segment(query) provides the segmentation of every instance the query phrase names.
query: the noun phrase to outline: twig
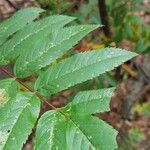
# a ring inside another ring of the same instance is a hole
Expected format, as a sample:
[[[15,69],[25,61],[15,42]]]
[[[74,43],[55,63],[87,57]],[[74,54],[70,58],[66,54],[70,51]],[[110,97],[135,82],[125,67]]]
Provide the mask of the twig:
[[[39,92],[31,88],[26,85],[16,77],[12,75],[12,73],[5,69],[1,67],[0,66],[0,71],[4,73],[6,75],[18,82],[23,88],[36,95],[41,101],[46,103],[49,107],[59,112],[64,116],[66,117],[64,118],[68,118],[68,116],[64,113],[60,111],[57,110],[60,110],[53,105],[48,102],[47,103],[47,99],[38,93]]]
[[[109,24],[109,20],[108,13],[107,13],[105,0],[98,0],[98,4],[100,17],[102,24],[103,25],[104,25],[103,29],[104,33],[106,36],[106,37],[111,38],[111,33]]]
[[[129,74],[133,77],[137,79],[138,75],[138,73],[130,68],[127,64],[123,64],[122,67],[127,73],[128,71],[128,75]]]

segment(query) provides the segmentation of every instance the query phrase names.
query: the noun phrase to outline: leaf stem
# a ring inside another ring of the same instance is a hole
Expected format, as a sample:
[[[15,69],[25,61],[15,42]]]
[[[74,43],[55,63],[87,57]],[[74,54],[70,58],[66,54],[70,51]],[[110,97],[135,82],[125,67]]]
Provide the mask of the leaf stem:
[[[1,67],[0,66],[0,71],[9,77],[13,79],[20,84],[23,88],[36,95],[41,101],[46,103],[48,106],[54,110],[58,111],[59,112],[64,116],[66,117],[64,118],[68,118],[68,116],[64,113],[60,111],[57,110],[60,110],[53,105],[48,102],[46,98],[39,94],[38,91],[35,90],[31,88],[26,85],[16,77],[12,75],[12,73],[5,69]]]

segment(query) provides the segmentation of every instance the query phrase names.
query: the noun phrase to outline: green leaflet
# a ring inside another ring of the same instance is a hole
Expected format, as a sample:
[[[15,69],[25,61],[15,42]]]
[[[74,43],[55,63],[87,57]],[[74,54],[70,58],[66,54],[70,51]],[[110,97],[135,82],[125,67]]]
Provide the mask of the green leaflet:
[[[12,99],[11,99],[4,105],[5,106],[0,108],[0,150],[21,150],[23,145],[26,141],[34,126],[36,121],[39,114],[40,108],[40,102],[38,98],[29,93],[18,93],[16,97]]]
[[[9,96],[8,96],[6,91],[4,90],[6,89],[0,89],[0,107],[1,107],[6,103],[8,102],[9,98]]]
[[[45,113],[41,118],[38,123],[36,134],[34,150],[43,150],[41,149],[48,150],[113,150],[117,148],[116,138],[117,132],[110,126],[103,121],[98,119],[98,118],[92,116],[89,114],[95,113],[95,112],[94,108],[89,111],[88,112],[89,106],[87,105],[89,104],[85,105],[84,104],[88,103],[92,105],[94,105],[98,104],[99,106],[99,112],[107,111],[109,110],[108,106],[104,107],[103,102],[105,105],[105,97],[108,96],[112,96],[112,90],[114,89],[103,89],[101,92],[100,90],[92,91],[80,92],[75,98],[72,103],[71,103],[64,108],[63,107],[60,111],[64,113],[68,116],[67,118],[58,112],[54,111],[50,111]],[[95,102],[95,98],[99,99],[99,105],[97,100]],[[76,108],[78,107],[78,109],[75,109],[74,108],[76,104]],[[80,111],[83,107],[83,111],[80,112]],[[81,103],[83,103],[82,107]]]
[[[13,16],[5,21],[4,20],[1,24],[0,22],[0,45],[11,35],[22,28],[28,23],[32,22],[34,19],[38,17],[39,13],[43,12],[45,10],[43,10],[39,8],[25,8],[27,9],[23,9],[19,11]]]
[[[88,91],[80,92],[78,93],[73,100],[65,109],[67,109],[67,111],[70,107],[71,108],[70,112],[73,112],[73,114],[81,113],[82,114],[87,113],[91,114],[92,113],[102,112],[109,111],[109,107],[110,99],[111,98],[113,94],[114,88],[110,88],[108,89],[92,90],[91,90],[87,92]]]
[[[0,107],[1,107],[5,106],[3,105],[7,103],[9,99],[15,97],[18,91],[19,87],[18,83],[14,80],[12,79],[3,79],[5,80],[0,80]]]
[[[52,66],[46,71],[41,74],[38,78],[35,84],[35,90],[36,88],[39,92],[41,91],[47,95],[50,94],[54,94],[82,82],[86,81],[115,68],[116,67],[135,56],[136,56],[136,54],[131,52],[120,49],[112,48],[106,48],[102,49],[89,52],[80,53],[68,58],[57,64]]]
[[[57,30],[76,18],[62,15],[53,15],[38,21],[30,23],[21,30],[3,45],[0,48],[0,52],[1,58],[0,63],[1,65],[5,65],[18,56],[25,51],[29,53],[30,55],[31,50],[32,50],[41,46],[45,44],[45,37],[53,31]],[[44,46],[43,47],[44,49]]]
[[[14,68],[14,72],[17,77],[22,78],[32,75],[33,73],[55,61],[56,59],[60,57],[64,54],[76,44],[78,43],[78,41],[90,32],[99,27],[98,25],[81,25],[79,26],[75,26],[63,28],[54,32],[53,32],[45,38],[43,38],[34,45],[35,47],[29,51],[26,52],[21,55],[17,61]],[[39,43],[44,43],[42,44],[37,44]]]

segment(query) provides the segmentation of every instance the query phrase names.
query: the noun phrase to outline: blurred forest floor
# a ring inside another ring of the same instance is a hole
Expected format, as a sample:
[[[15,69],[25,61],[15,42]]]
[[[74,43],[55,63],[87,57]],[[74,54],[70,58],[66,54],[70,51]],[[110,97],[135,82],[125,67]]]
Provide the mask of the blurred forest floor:
[[[102,118],[110,124],[120,132],[117,138],[118,143],[123,143],[128,135],[129,129],[138,128],[142,134],[143,133],[144,137],[140,144],[136,146],[136,150],[150,150],[150,107],[149,110],[149,115],[142,115],[140,112],[144,103],[150,103],[150,55],[140,55],[125,65],[123,65],[115,70],[115,74],[119,80],[122,78],[122,74],[127,74],[127,78],[119,83],[116,90],[115,95],[112,99],[111,104],[111,111],[107,113],[101,114],[97,114],[97,116]],[[38,2],[34,2],[29,0],[0,0],[0,21],[12,15],[13,13],[21,8],[33,6],[39,6]],[[56,107],[60,107],[65,105],[68,101],[69,97],[71,96],[73,92],[69,90],[67,90],[53,97],[51,101]],[[133,49],[135,45],[131,41],[123,40],[119,45],[120,48],[129,49]],[[145,23],[150,25],[150,14],[142,12],[135,12],[136,15],[140,16],[144,19]],[[82,41],[76,48],[76,50],[81,51],[84,49],[90,49],[91,46],[92,45],[85,41]],[[145,0],[143,4],[150,8],[150,0]],[[30,149],[31,146],[30,141],[26,144],[25,149]],[[45,106],[44,110],[49,109]],[[137,138],[135,133],[135,139]],[[136,70],[133,69],[135,66]]]

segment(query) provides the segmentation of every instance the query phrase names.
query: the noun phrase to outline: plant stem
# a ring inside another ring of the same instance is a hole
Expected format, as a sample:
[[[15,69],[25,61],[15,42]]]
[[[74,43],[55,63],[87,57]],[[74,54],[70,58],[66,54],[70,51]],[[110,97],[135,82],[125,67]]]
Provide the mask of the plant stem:
[[[106,37],[111,38],[111,33],[109,24],[109,20],[108,13],[107,13],[105,0],[98,0],[98,4],[100,17],[102,24],[103,26],[104,24],[103,31],[106,36]]]
[[[38,91],[35,90],[31,88],[26,85],[16,77],[12,75],[12,73],[5,69],[1,67],[0,66],[0,71],[4,73],[6,75],[13,79],[20,84],[23,88],[36,95],[41,101],[46,103],[49,107],[57,111],[58,111],[58,108],[57,108],[53,105],[48,102],[46,98],[39,94]],[[63,116],[67,117],[67,115],[60,111],[59,111]]]

